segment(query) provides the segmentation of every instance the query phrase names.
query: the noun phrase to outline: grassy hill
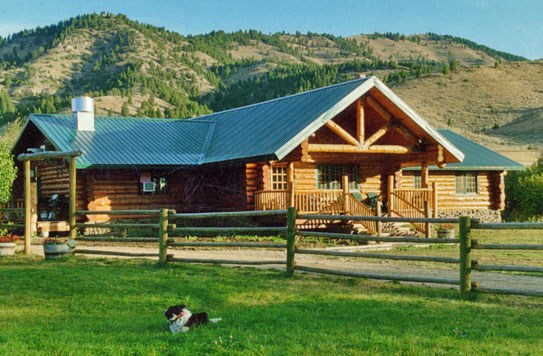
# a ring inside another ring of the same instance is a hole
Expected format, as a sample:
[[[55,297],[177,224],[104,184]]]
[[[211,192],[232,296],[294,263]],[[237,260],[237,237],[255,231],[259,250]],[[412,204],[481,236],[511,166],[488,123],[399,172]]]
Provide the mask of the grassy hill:
[[[511,145],[521,147],[543,143],[523,122],[541,121],[540,100],[537,84],[542,63],[527,61],[521,57],[491,49],[462,38],[429,34],[406,36],[392,33],[360,35],[344,38],[326,34],[277,33],[267,34],[252,30],[229,33],[218,31],[203,35],[185,36],[156,27],[135,22],[125,16],[104,13],[80,16],[50,26],[23,31],[0,40],[0,124],[4,126],[4,140],[9,140],[18,129],[18,118],[24,118],[31,112],[68,112],[71,97],[84,94],[96,97],[96,109],[99,114],[132,115],[155,117],[190,117],[286,95],[354,78],[362,74],[374,74],[392,86],[397,93],[435,126],[448,126],[477,140],[497,146]]]

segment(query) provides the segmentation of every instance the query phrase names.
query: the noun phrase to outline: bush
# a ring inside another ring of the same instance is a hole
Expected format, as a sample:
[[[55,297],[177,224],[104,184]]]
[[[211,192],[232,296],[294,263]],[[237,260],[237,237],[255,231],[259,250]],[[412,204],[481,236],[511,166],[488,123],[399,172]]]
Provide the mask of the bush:
[[[543,218],[543,156],[534,164],[523,171],[511,171],[506,178],[506,209],[504,213],[505,220],[538,220]]]
[[[6,144],[0,143],[0,202],[6,202],[10,199],[12,184],[16,177],[17,170],[14,164],[13,157],[10,153],[8,146]]]

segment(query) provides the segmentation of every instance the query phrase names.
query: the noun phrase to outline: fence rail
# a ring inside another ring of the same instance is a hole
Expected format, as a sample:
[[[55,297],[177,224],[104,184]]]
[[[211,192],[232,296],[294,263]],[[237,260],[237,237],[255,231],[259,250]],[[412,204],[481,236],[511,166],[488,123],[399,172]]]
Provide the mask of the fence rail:
[[[488,288],[470,280],[472,271],[489,271],[543,273],[543,266],[484,265],[472,258],[472,253],[482,250],[528,250],[539,251],[543,250],[543,244],[485,244],[471,238],[471,232],[475,229],[543,229],[543,223],[513,223],[489,224],[465,217],[450,219],[369,216],[309,214],[298,214],[293,206],[287,209],[234,212],[204,213],[192,213],[178,214],[173,210],[164,209],[152,210],[75,211],[74,215],[96,215],[155,216],[159,220],[155,223],[72,223],[71,228],[105,227],[110,228],[148,228],[157,229],[157,237],[137,238],[119,238],[100,236],[86,236],[76,237],[81,241],[108,242],[135,242],[158,243],[158,253],[138,253],[83,249],[77,249],[74,253],[134,257],[158,257],[159,263],[178,262],[250,265],[286,265],[286,276],[292,275],[295,270],[317,273],[364,278],[459,285],[461,298],[468,298],[472,292],[543,296],[543,290],[535,290]],[[416,276],[362,273],[349,271],[343,271],[296,265],[295,254],[415,261],[419,261],[458,264],[460,268],[459,279],[417,277]],[[317,220],[365,221],[374,223],[389,222],[404,222],[424,224],[437,223],[458,223],[460,227],[460,234],[458,239],[403,237],[393,236],[389,237],[310,231],[296,231],[295,225],[296,219]],[[423,243],[428,244],[459,244],[459,258],[452,258],[436,256],[421,256],[305,249],[296,247],[296,235],[333,239],[343,239],[359,241]],[[285,249],[285,259],[269,260],[237,260],[190,258],[176,258],[167,252],[170,247],[224,247]],[[178,227],[174,224],[169,224],[170,220],[180,220],[255,217],[268,217],[271,216],[286,217],[287,226],[271,227],[252,226],[238,227]],[[246,233],[250,232],[282,234],[286,239],[285,243],[206,241],[178,241],[169,237],[169,233],[209,233]],[[328,192],[324,195],[326,201],[332,204],[341,203],[344,209],[348,201],[336,201],[334,197],[335,192]],[[4,208],[0,211],[20,212],[21,208]],[[0,222],[0,226],[22,227],[22,224],[4,224]],[[25,236],[25,254],[29,244]]]

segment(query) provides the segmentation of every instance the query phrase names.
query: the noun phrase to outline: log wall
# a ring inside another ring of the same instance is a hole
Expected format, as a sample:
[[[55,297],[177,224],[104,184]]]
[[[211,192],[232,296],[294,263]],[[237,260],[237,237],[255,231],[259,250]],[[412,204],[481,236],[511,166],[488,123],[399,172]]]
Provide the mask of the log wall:
[[[497,209],[500,203],[499,198],[501,194],[500,189],[496,184],[499,179],[499,172],[478,172],[478,186],[479,190],[478,194],[461,195],[456,194],[455,173],[450,171],[430,171],[428,180],[430,185],[435,181],[438,186],[438,210],[466,210],[489,209]],[[413,189],[413,181],[414,171],[404,171],[401,180],[400,189]]]

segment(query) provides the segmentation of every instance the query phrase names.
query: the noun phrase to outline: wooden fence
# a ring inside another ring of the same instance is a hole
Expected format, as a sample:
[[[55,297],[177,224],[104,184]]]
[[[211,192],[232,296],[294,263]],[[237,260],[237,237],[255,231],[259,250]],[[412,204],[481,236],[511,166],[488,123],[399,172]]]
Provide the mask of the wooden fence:
[[[543,244],[483,244],[471,238],[471,230],[476,229],[543,229],[543,223],[505,223],[491,224],[481,223],[468,217],[446,219],[438,218],[416,218],[369,216],[298,214],[293,206],[285,210],[177,214],[174,210],[163,209],[154,210],[76,211],[74,215],[106,214],[124,216],[151,216],[158,221],[151,223],[76,223],[74,228],[136,228],[157,229],[157,237],[137,238],[117,238],[101,236],[80,236],[76,238],[81,241],[108,242],[151,242],[158,243],[158,253],[135,253],[86,249],[76,249],[75,253],[84,254],[111,255],[135,257],[157,257],[161,265],[171,262],[184,262],[243,265],[286,265],[286,276],[292,275],[294,270],[334,275],[388,280],[459,285],[461,298],[468,298],[472,292],[539,296],[543,296],[543,290],[531,290],[492,288],[481,287],[478,282],[472,282],[471,274],[473,270],[480,271],[503,271],[543,273],[543,267],[499,265],[483,265],[472,259],[472,250],[533,250],[543,251]],[[459,279],[425,277],[356,272],[318,268],[295,264],[295,254],[366,258],[388,260],[422,261],[453,264],[459,264]],[[376,223],[391,222],[419,223],[427,225],[435,223],[458,223],[460,227],[459,238],[426,238],[394,236],[390,237],[309,231],[296,231],[295,219],[322,220],[363,221]],[[296,243],[296,236],[359,241],[422,243],[427,244],[459,244],[459,258],[453,258],[434,256],[421,256],[358,252],[346,252],[297,248]],[[271,260],[253,260],[178,258],[168,254],[168,247],[218,247],[277,248],[286,250],[285,259]],[[200,219],[243,218],[245,217],[286,217],[286,226],[270,226],[179,227],[169,222]],[[252,233],[280,235],[287,241],[283,243],[231,242],[215,241],[211,242],[179,241],[169,237],[169,232],[178,236],[189,236],[203,233],[210,237],[226,233]],[[25,238],[25,252],[27,242]]]

